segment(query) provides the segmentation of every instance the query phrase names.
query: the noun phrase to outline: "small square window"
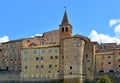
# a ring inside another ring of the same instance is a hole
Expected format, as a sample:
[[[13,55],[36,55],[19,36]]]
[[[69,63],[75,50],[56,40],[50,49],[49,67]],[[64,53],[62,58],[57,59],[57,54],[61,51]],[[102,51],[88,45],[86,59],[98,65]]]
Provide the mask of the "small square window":
[[[58,49],[55,49],[55,53],[58,53]]]
[[[28,52],[26,51],[24,51],[24,54],[28,54]]]
[[[39,57],[36,57],[36,61],[40,60],[39,59]]]
[[[33,53],[36,54],[37,54],[37,50],[34,50]]]
[[[90,62],[90,60],[87,60],[87,62]]]
[[[62,59],[64,59],[64,55],[63,54]]]
[[[101,65],[105,64],[103,63],[105,62],[101,62]]]
[[[70,69],[72,69],[72,66],[70,66]]]
[[[111,64],[111,62],[108,62],[108,64]]]
[[[52,65],[50,63],[49,68],[52,68]]]
[[[51,71],[48,72],[51,73]]]
[[[90,68],[87,69],[90,70]]]
[[[120,62],[120,59],[118,59],[118,62]]]
[[[58,59],[58,56],[55,56],[55,59]]]
[[[102,56],[102,59],[104,59],[104,56]]]
[[[42,50],[42,54],[46,53],[45,52],[45,50]]]
[[[29,60],[25,57],[24,60],[25,61]]]
[[[110,73],[113,73],[115,71],[113,70],[109,70]]]
[[[41,65],[41,68],[44,68],[44,65]]]
[[[40,68],[38,67],[40,66],[36,65],[36,69]]]
[[[99,73],[104,73],[104,70],[99,70]]]
[[[103,47],[106,48],[106,46]]]
[[[57,65],[54,66],[57,67]]]
[[[8,46],[9,45],[6,45],[6,49]]]
[[[25,66],[25,69],[27,69],[27,66]]]
[[[43,60],[43,57],[41,57],[40,60]]]
[[[86,54],[85,57],[88,58],[88,54]]]
[[[120,65],[117,66],[120,67]]]
[[[53,51],[50,49],[49,48],[48,53],[51,53]]]
[[[53,59],[53,56],[50,56],[50,59]]]
[[[108,58],[111,58],[109,55]]]

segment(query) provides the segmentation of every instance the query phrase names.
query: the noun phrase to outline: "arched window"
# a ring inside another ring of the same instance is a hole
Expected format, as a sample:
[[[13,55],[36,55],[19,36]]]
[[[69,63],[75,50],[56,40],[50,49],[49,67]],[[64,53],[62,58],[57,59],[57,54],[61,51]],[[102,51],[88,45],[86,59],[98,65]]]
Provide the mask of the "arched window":
[[[68,32],[68,27],[66,27],[66,32]]]
[[[64,32],[64,27],[62,27],[62,32]]]

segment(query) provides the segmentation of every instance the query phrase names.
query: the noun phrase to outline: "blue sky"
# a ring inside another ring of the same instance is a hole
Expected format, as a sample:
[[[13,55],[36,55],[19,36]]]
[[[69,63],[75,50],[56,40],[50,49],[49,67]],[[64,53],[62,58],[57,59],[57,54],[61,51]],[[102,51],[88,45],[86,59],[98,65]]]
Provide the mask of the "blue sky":
[[[0,42],[10,40],[19,39],[34,36],[37,34],[41,34],[48,31],[59,29],[59,24],[61,23],[65,9],[64,10],[64,6],[66,6],[68,16],[71,24],[72,24],[73,28],[73,34],[80,34],[89,37],[92,41],[105,42],[115,42],[119,43],[120,41],[119,35],[120,33],[120,0],[0,0]]]

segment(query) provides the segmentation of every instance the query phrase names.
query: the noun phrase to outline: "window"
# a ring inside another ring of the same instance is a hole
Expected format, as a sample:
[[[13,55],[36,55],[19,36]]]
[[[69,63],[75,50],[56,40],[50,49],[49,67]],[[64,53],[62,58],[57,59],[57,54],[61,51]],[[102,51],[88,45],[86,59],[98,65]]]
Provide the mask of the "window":
[[[44,65],[41,65],[41,68],[44,68]]]
[[[40,68],[38,67],[40,66],[36,65],[36,69]]]
[[[12,46],[14,45],[10,44],[10,48],[14,47]]]
[[[27,69],[27,66],[25,66],[25,69]]]
[[[24,51],[24,54],[28,54],[28,52],[26,51]]]
[[[108,58],[111,58],[109,55]]]
[[[18,46],[18,47],[22,45],[21,44],[19,41]]]
[[[111,64],[111,62],[108,62],[108,64]]]
[[[64,55],[62,55],[62,59],[64,59]]]
[[[53,56],[50,56],[50,59],[53,59]]]
[[[70,69],[72,69],[72,66],[70,66]]]
[[[50,63],[49,68],[52,68],[52,65]]]
[[[90,68],[87,69],[90,70]]]
[[[72,73],[73,72],[70,72],[70,76]]]
[[[105,64],[103,63],[105,62],[101,62],[101,65]]]
[[[37,54],[37,50],[34,50],[33,53],[36,54]]]
[[[41,57],[40,60],[43,60],[43,57]]]
[[[87,60],[87,62],[90,62],[90,60]]]
[[[88,58],[88,54],[86,54],[85,57]]]
[[[55,56],[55,59],[58,59],[58,56]]]
[[[104,56],[102,56],[102,59],[104,59]]]
[[[58,49],[55,49],[55,53],[58,53]]]
[[[113,73],[114,71],[113,70],[109,70],[109,72]]]
[[[68,32],[68,27],[66,27],[66,32]]]
[[[8,46],[9,45],[6,45],[6,49]]]
[[[39,59],[39,57],[36,57],[36,61],[40,60]]]
[[[29,60],[25,57],[24,60],[25,61]]]
[[[103,73],[105,71],[103,70],[99,70],[99,73]]]
[[[62,27],[62,32],[64,32],[64,27]]]
[[[120,59],[118,59],[118,62],[120,62]]]
[[[51,53],[53,51],[50,49],[49,48],[48,53]]]
[[[29,41],[31,40],[27,40],[27,43],[31,42]]]
[[[57,65],[54,66],[57,67]]]
[[[120,67],[120,65],[117,66]]]
[[[46,51],[42,50],[42,54],[44,54],[44,52]]]
[[[51,73],[51,71],[48,72]]]
[[[106,48],[106,46],[103,47]]]

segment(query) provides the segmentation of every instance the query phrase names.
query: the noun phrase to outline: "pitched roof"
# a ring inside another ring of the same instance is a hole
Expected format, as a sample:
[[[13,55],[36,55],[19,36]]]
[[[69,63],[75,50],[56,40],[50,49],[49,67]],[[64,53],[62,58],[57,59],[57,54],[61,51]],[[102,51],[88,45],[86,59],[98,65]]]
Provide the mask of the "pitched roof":
[[[65,11],[63,18],[61,25],[69,24],[69,22],[66,10]]]

